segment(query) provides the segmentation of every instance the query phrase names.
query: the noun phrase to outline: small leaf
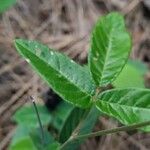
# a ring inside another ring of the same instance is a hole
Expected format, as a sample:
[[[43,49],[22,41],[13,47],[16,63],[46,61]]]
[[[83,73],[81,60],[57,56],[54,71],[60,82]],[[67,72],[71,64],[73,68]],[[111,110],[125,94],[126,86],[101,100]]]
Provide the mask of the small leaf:
[[[89,57],[89,64],[91,73],[94,80],[97,86],[105,86],[108,84],[112,83],[121,71],[127,60],[131,47],[131,40],[129,35],[125,28],[125,25],[123,17],[120,14],[116,13],[111,13],[106,16],[101,17],[99,21],[97,23],[93,31],[91,42],[91,45]]]
[[[9,150],[19,150],[21,149],[25,150],[29,149],[33,150],[37,150],[31,138],[30,138],[29,134],[31,130],[28,126],[18,126],[16,129],[11,142],[9,146]]]
[[[60,144],[56,141],[54,139],[50,133],[46,130],[44,130],[44,144],[41,140],[41,134],[40,129],[33,129],[32,127],[32,129],[26,126],[18,126],[11,142],[10,147],[9,145],[9,150],[42,150],[40,149],[45,150],[59,150],[59,146]]]
[[[127,89],[120,89],[111,90],[104,92],[100,94],[98,99],[96,103],[97,108],[102,112],[117,119],[122,123],[126,125],[132,124],[134,123],[138,123],[150,120],[150,90],[146,89],[142,89],[136,88],[137,89],[131,88]],[[141,129],[145,131],[150,131],[150,126],[146,126]]]
[[[114,82],[113,85],[117,88],[126,88],[133,87],[142,88],[146,87],[144,85],[144,74],[145,74],[147,70],[145,65],[141,62],[133,61],[130,60],[125,66],[120,74]]]
[[[90,111],[88,115],[84,121],[83,126],[82,125],[79,133],[79,135],[90,133],[95,125],[97,121],[98,117],[100,117],[101,113],[95,108],[95,105]]]
[[[74,62],[74,61],[69,59],[68,57],[57,52],[53,51],[47,47],[37,42],[33,41],[20,40],[16,40],[16,47],[19,52],[33,67],[41,76],[53,89],[55,92],[61,96],[61,98],[73,104],[83,108],[91,106],[91,96],[94,92],[95,91],[95,87],[88,71],[79,65]]]
[[[37,117],[37,116],[33,107],[33,105],[27,105],[21,108],[14,114],[13,119],[16,123],[23,126],[27,126],[31,128],[34,128],[39,127],[39,123]],[[47,125],[49,124],[51,120],[51,116],[46,107],[42,105],[39,105],[38,103],[37,107],[40,117],[42,124],[43,125]]]
[[[24,138],[29,136],[30,130],[31,129],[26,126],[18,126],[15,130],[15,132],[12,139],[10,146],[11,144],[11,146],[16,144],[19,140],[23,138],[24,140]]]
[[[34,129],[34,131],[33,129],[31,133],[30,131],[30,136],[34,144],[38,150],[57,150],[60,144],[56,141],[54,139],[52,135],[46,130],[44,130],[44,138],[42,142],[41,139],[41,133],[39,129]],[[57,149],[54,149],[55,148]]]
[[[24,138],[19,140],[16,144],[11,146],[9,149],[10,150],[29,150],[27,149],[32,150],[37,150],[33,143],[32,144],[32,140],[28,137],[26,137]]]
[[[4,11],[10,7],[12,5],[16,3],[16,0],[0,0],[0,13],[4,12]]]
[[[70,137],[74,130],[78,125],[79,123],[82,119],[85,113],[85,110],[83,109],[77,108],[75,107],[71,112],[65,122],[60,132],[60,135],[59,140],[62,144],[63,143]]]
[[[74,106],[64,101],[62,101],[56,108],[52,113],[53,120],[52,121],[52,126],[58,130],[59,131],[60,131],[65,121],[71,112],[74,107],[72,107]]]
[[[95,107],[92,107],[92,108],[86,117],[84,121],[82,120],[84,116],[85,111],[81,110],[82,109],[78,110],[78,108],[74,108],[74,109],[70,114],[66,120],[66,122],[65,122],[60,134],[60,139],[62,142],[69,138],[70,136],[71,135],[75,133],[73,133],[80,125],[80,129],[78,131],[78,135],[86,134],[91,133],[92,130],[96,122],[98,117],[99,117],[100,113]],[[74,140],[68,144],[62,149],[65,150],[71,150],[69,149],[76,150],[78,148],[81,143],[83,143],[85,139],[81,139],[83,140]],[[68,131],[67,129],[68,127]]]

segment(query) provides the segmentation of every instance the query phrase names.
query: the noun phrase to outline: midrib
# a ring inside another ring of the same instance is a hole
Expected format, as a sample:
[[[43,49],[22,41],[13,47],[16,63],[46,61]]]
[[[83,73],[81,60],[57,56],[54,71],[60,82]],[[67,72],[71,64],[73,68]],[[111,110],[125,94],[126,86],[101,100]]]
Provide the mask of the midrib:
[[[112,35],[114,29],[112,26],[112,29],[110,31],[110,35],[107,37],[109,37],[108,40],[109,38],[108,42],[109,40],[107,47],[106,56],[104,60],[104,64],[102,69],[101,76],[100,87],[102,85],[102,81],[104,76],[103,77],[104,70],[105,72],[106,64],[108,63],[106,63],[109,57],[109,52],[111,51],[112,45],[112,37],[113,33]]]

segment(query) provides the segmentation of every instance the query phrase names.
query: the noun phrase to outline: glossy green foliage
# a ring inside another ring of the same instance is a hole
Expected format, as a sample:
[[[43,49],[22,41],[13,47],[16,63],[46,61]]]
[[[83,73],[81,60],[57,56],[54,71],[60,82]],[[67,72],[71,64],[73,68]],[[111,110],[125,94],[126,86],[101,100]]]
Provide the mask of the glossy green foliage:
[[[98,99],[96,103],[97,108],[104,113],[105,113],[108,115],[116,118],[121,122],[126,125],[147,121],[149,121],[150,119],[150,90],[137,88],[130,88],[126,89],[116,89],[107,91],[100,94]],[[150,131],[150,126],[147,126],[142,128],[145,131]]]
[[[0,0],[0,13],[4,12],[4,11],[17,2],[15,1],[17,0]]]
[[[89,56],[89,65],[91,73],[96,85],[101,87],[111,83],[118,75],[122,69],[126,62],[131,48],[131,40],[129,35],[127,31],[126,30],[124,20],[122,16],[120,14],[116,13],[112,13],[108,15],[100,18],[100,19],[97,23],[93,31],[91,42],[91,46]]]
[[[141,62],[137,61],[132,61],[130,60],[125,66],[122,71],[114,82],[113,85],[117,88],[121,88],[136,87],[143,88],[145,87],[144,82],[144,74],[146,74],[147,70],[146,66]]]
[[[39,126],[38,119],[37,121],[37,116],[34,110],[33,105],[29,105],[25,106],[21,108],[14,114],[13,119],[16,123],[23,126],[27,126],[31,128],[35,128]],[[50,123],[51,119],[52,119],[50,114],[45,106],[41,105],[37,105],[37,108],[41,119],[42,125],[48,125]]]
[[[53,89],[57,93],[65,100],[77,106],[85,108],[85,107],[89,107],[91,104],[91,96],[94,92],[95,88],[89,73],[88,71],[79,65],[74,62],[74,61],[69,59],[68,57],[57,52],[53,51],[47,47],[37,42],[33,41],[20,40],[16,40],[16,47],[19,52],[30,63],[41,76],[42,78],[48,82],[48,83]]]

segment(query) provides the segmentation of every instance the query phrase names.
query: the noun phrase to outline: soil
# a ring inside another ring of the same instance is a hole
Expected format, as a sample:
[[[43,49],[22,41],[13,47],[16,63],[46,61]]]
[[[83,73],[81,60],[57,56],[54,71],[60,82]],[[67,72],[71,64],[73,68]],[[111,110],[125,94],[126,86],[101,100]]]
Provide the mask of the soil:
[[[7,149],[15,128],[15,123],[11,121],[11,117],[16,110],[28,102],[29,104],[28,95],[36,95],[41,103],[45,98],[47,106],[53,108],[59,103],[60,99],[57,95],[50,90],[46,84],[42,82],[40,78],[34,73],[28,65],[17,53],[14,47],[13,40],[18,37],[38,40],[66,54],[81,64],[87,63],[87,51],[89,48],[89,36],[93,26],[99,16],[112,11],[118,11],[125,16],[128,29],[131,33],[133,38],[133,49],[130,57],[133,59],[138,59],[144,62],[150,67],[150,8],[146,1],[132,0],[112,0],[110,1],[102,0],[38,0],[20,0],[16,5],[4,13],[0,17],[0,150]],[[146,150],[150,149],[150,134],[144,134],[137,132],[130,132],[128,133],[124,132],[118,134],[103,136],[105,137],[93,138],[88,140],[81,146],[81,150],[124,150]],[[113,127],[119,125],[113,120],[102,117],[98,122],[94,130]],[[149,72],[146,76],[146,85],[150,86],[150,75]]]

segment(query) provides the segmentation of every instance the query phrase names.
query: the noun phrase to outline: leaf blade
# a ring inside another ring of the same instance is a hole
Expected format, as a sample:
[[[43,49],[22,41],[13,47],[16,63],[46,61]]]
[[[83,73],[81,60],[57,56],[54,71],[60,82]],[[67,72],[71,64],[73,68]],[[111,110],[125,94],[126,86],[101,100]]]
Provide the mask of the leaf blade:
[[[78,108],[75,107],[70,113],[68,116],[69,117],[65,119],[67,120],[65,121],[62,128],[60,132],[59,141],[62,143],[64,143],[71,135],[73,131],[77,126],[82,119],[85,113],[85,110]]]
[[[31,128],[35,128],[39,127],[39,123],[37,119],[37,116],[32,105],[27,105],[25,106],[24,106],[21,108],[14,114],[12,119],[19,125],[23,126],[27,126]],[[46,125],[47,125],[51,122],[52,118],[51,114],[48,112],[47,108],[43,105],[41,105],[37,104],[37,108],[40,116],[41,122],[43,126]]]
[[[16,40],[16,47],[19,52],[34,68],[48,84],[52,87],[54,91],[58,94],[65,100],[77,106],[82,107],[89,107],[91,104],[91,96],[95,89],[94,85],[90,76],[88,72],[80,66],[71,60],[67,57],[57,52],[51,50],[47,47],[37,42],[33,41],[20,40]]]
[[[61,130],[64,123],[67,118],[74,107],[74,106],[70,104],[65,102],[66,101],[62,101],[56,108],[52,114],[53,118],[52,125],[54,128],[58,130],[58,132]]]
[[[33,150],[37,150],[37,149],[32,140],[30,137],[31,136],[25,136],[19,139],[15,142],[10,144],[9,149],[10,150],[21,150],[19,149],[26,150],[28,149]]]
[[[121,71],[127,60],[131,46],[131,41],[130,37],[128,33],[125,29],[125,25],[123,17],[117,13],[112,13],[108,15],[100,18],[93,31],[91,42],[91,46],[90,53],[88,61],[91,73],[94,80],[97,86],[104,86],[111,83],[118,75]]]
[[[78,133],[78,135],[87,134],[91,132],[93,128],[96,123],[98,116],[99,118],[100,112],[94,107],[93,106],[85,118],[84,114],[85,116],[85,111],[78,108],[73,108],[75,109],[71,112],[63,126],[63,127],[60,134],[60,138],[61,142],[63,142],[68,139],[71,135]],[[78,140],[73,140],[62,148],[65,150],[68,150],[73,149],[73,150],[78,148],[80,144],[84,142],[85,138],[84,139]],[[76,120],[75,121],[74,116],[76,116]],[[63,134],[66,134],[67,132],[67,137],[66,135],[64,136]],[[70,131],[68,133],[68,127]],[[78,114],[78,116],[75,115]]]
[[[50,150],[48,149],[52,150],[56,150],[59,149],[60,144],[56,141],[51,133],[48,133],[50,132],[46,129],[44,129],[44,140],[42,143],[41,138],[41,132],[40,134],[39,129],[35,129],[31,131],[29,135],[37,149],[39,150],[43,149],[41,150]]]
[[[96,103],[97,108],[104,113],[110,116],[115,118],[125,125],[133,124],[134,123],[138,123],[150,120],[149,116],[150,114],[150,101],[149,103],[150,95],[150,90],[146,89],[142,89],[138,88],[134,89],[135,88],[130,88],[128,89],[114,90],[110,90],[101,94],[98,99],[99,99]],[[146,131],[150,131],[150,126],[146,126],[148,127],[143,127],[142,130]]]

